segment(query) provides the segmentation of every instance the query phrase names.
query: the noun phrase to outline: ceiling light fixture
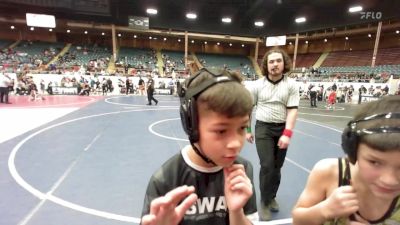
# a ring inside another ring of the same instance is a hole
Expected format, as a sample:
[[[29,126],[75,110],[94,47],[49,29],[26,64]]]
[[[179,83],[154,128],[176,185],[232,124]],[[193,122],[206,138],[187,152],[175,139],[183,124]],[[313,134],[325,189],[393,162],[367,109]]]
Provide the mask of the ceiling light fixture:
[[[187,18],[192,19],[196,19],[197,17],[198,16],[194,13],[187,13],[186,16]]]
[[[264,26],[264,22],[262,21],[255,21],[254,25],[258,27],[260,27]]]
[[[225,18],[222,18],[222,22],[227,23],[231,23],[232,19],[231,21],[231,18],[227,17],[223,17]]]
[[[306,18],[304,17],[299,17],[295,19],[295,22],[298,23],[302,23],[306,22]]]
[[[352,7],[351,7],[347,10],[351,13],[353,13],[362,11],[364,9],[360,6],[354,6]]]
[[[157,9],[152,8],[148,8],[146,11],[148,14],[155,15],[158,13]]]

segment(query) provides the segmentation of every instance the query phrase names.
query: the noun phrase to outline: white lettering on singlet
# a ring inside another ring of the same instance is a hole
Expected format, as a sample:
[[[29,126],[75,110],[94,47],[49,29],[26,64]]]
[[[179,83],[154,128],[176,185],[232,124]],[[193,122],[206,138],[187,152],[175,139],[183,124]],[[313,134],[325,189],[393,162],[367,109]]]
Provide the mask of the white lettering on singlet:
[[[219,211],[223,210],[226,211],[227,209],[225,199],[225,197],[220,195],[216,201],[216,197],[207,197],[199,198],[196,202],[196,203],[191,206],[191,208],[187,210],[185,214],[188,215],[201,214]]]

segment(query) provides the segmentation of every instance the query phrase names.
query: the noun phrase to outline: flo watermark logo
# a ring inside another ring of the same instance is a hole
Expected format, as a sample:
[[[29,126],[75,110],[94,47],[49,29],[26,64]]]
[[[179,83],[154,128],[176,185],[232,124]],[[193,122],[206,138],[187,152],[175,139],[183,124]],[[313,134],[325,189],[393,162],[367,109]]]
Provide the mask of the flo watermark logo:
[[[360,12],[361,17],[359,18],[361,19],[369,20],[368,19],[378,20],[382,18],[382,12],[373,12],[370,11],[366,12]]]

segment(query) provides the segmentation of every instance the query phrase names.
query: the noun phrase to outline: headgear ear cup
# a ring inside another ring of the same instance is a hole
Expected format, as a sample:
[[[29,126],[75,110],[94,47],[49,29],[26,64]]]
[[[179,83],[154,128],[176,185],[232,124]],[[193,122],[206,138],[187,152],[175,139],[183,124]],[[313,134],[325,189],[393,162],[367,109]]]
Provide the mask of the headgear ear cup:
[[[180,115],[182,126],[186,134],[189,134],[190,132],[188,126],[189,123],[187,113],[187,106],[183,104],[181,104],[180,109]]]
[[[199,140],[198,121],[198,117],[197,106],[196,102],[194,98],[192,98],[189,103],[189,109],[190,115],[189,115],[191,131],[189,135],[189,138],[193,143],[198,141]]]
[[[349,161],[354,165],[357,159],[358,138],[358,136],[354,130],[349,126],[345,128],[342,134],[342,143],[341,143],[343,151],[348,155]]]
[[[189,140],[194,143],[198,141],[199,139],[198,124],[197,107],[196,102],[194,98],[192,98],[187,101],[181,104],[180,109],[180,114],[182,126],[186,134],[189,136]]]

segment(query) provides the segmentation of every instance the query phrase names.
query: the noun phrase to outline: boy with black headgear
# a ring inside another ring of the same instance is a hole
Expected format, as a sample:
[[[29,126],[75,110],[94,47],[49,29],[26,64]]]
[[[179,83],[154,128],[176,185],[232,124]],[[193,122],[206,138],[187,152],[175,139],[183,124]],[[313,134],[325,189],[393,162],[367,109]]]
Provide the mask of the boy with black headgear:
[[[252,178],[252,166],[250,162],[240,157],[239,154],[243,146],[253,104],[251,95],[240,82],[240,75],[223,70],[214,72],[204,68],[187,80],[178,91],[181,101],[180,113],[183,127],[188,136],[191,144],[182,149],[182,151],[171,158],[151,177],[146,193],[143,210],[141,225],[158,225],[163,224],[174,225],[178,224],[191,225],[207,225],[211,224],[220,225],[251,225],[250,218],[257,220],[257,210]]]
[[[323,159],[316,164],[310,174],[306,186],[292,212],[294,225],[332,224],[342,225],[349,224],[400,224],[400,96],[389,96],[377,101],[366,103],[348,124],[342,135],[342,146],[348,158],[330,159]]]

